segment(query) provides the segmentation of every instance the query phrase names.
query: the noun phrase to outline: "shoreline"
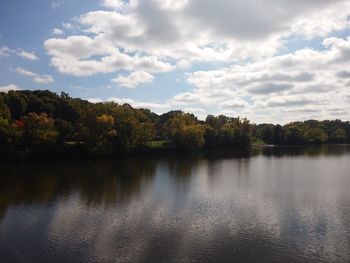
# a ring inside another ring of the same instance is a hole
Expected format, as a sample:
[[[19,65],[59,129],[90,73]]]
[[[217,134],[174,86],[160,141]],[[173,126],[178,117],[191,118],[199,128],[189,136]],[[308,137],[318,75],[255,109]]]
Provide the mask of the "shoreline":
[[[0,163],[14,163],[37,162],[67,161],[79,161],[102,160],[109,160],[119,158],[130,158],[153,157],[161,157],[172,156],[180,154],[203,154],[222,153],[237,154],[242,155],[254,149],[269,149],[298,148],[317,148],[327,146],[350,146],[350,144],[336,144],[292,145],[284,145],[262,144],[253,144],[249,146],[241,148],[206,148],[199,150],[189,150],[179,147],[173,146],[169,147],[151,148],[146,148],[137,150],[133,152],[125,153],[117,153],[106,155],[97,156],[91,155],[87,153],[81,153],[67,152],[65,153],[42,156],[37,156],[26,158],[16,158],[0,159]]]

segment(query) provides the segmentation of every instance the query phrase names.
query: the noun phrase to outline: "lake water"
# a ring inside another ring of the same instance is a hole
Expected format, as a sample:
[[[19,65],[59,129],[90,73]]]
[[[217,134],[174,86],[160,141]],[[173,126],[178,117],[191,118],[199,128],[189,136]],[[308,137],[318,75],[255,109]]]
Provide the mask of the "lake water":
[[[305,148],[264,148],[235,152],[217,152],[197,154],[182,154],[159,157],[143,157],[116,160],[40,163],[1,164],[0,189],[0,262],[252,262],[350,262],[350,145]]]

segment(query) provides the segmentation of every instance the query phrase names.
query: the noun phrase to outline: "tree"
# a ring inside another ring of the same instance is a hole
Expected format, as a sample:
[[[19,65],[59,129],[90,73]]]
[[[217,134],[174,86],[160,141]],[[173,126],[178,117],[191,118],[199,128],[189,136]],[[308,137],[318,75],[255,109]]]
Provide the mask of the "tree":
[[[55,128],[54,120],[45,113],[38,114],[36,113],[30,113],[23,118],[24,127],[23,125],[23,146],[32,154],[38,154],[43,156],[53,154],[55,151],[55,146],[58,133]]]
[[[147,141],[151,140],[154,131],[150,119],[142,111],[134,109],[129,105],[123,104],[125,105],[118,106],[114,108],[112,113],[116,120],[118,120],[115,126],[117,133],[116,144],[116,148],[118,148],[118,151],[129,152],[137,150],[144,147]]]
[[[283,127],[280,125],[278,124],[273,127],[273,144],[277,144],[277,145],[282,143],[283,141]]]
[[[42,157],[56,153],[60,154],[69,153],[90,154],[96,156],[102,156],[135,151],[144,148],[155,136],[157,140],[166,141],[170,140],[172,145],[190,150],[197,150],[203,148],[242,148],[250,145],[252,136],[274,144],[320,144],[328,142],[340,143],[345,142],[350,142],[350,123],[339,120],[327,120],[323,121],[311,120],[303,122],[294,122],[283,126],[270,124],[251,124],[246,118],[208,115],[205,122],[199,120],[192,114],[185,113],[181,111],[172,111],[159,115],[147,109],[136,109],[128,104],[120,105],[114,102],[102,103],[93,103],[80,99],[73,99],[66,93],[62,93],[61,96],[46,90],[31,91],[27,90],[6,92],[0,94],[0,154],[2,159],[10,157],[17,158]]]
[[[10,110],[8,106],[5,102],[3,97],[2,97],[0,93],[0,118],[4,120],[8,120],[12,117],[11,116]]]
[[[8,105],[13,119],[18,119],[24,114],[27,107],[27,103],[23,97],[18,93],[14,91],[9,91],[8,94]]]
[[[275,126],[272,124],[261,124],[257,126],[257,134],[258,138],[262,139],[265,143],[273,144],[275,139]]]
[[[219,118],[212,115],[208,115],[205,120],[205,123],[211,127],[215,129],[220,129],[223,124],[223,122],[222,124]]]
[[[197,123],[197,119],[191,114],[186,114],[180,113],[182,114],[177,114],[171,117],[168,121],[163,124],[163,128],[165,132],[166,136],[172,140],[177,141],[179,140],[179,137],[181,132],[185,126],[188,126],[193,125]]]
[[[55,119],[54,122],[55,124],[55,128],[58,133],[58,135],[57,140],[59,144],[63,145],[67,142],[74,140],[74,136],[75,128],[73,124],[72,123],[65,120],[59,119]]]
[[[90,153],[94,155],[104,155],[109,154],[113,151],[113,147],[112,140],[117,136],[117,132],[114,128],[114,124],[115,124],[113,116],[106,114],[102,114],[95,117],[89,123],[87,127],[83,127],[84,137],[86,138],[83,138]]]
[[[324,143],[328,140],[328,136],[327,135],[322,129],[318,128],[311,128],[308,126],[304,128],[304,137],[307,142],[311,144],[319,144]]]
[[[204,145],[205,144],[204,135],[205,129],[202,125],[196,124],[194,125],[184,126],[179,133],[178,141],[185,149],[192,150],[197,150],[201,149]]]
[[[347,139],[346,132],[344,129],[339,128],[337,129],[333,132],[332,132],[330,136],[330,140],[331,142],[340,143],[344,143],[346,140]]]
[[[60,101],[57,107],[56,111],[54,115],[57,119],[58,118],[71,122],[76,122],[79,118],[80,116],[78,111],[68,99],[64,97],[64,99]]]
[[[297,123],[292,123],[288,124],[283,127],[284,141],[285,144],[289,144],[293,145],[297,144],[301,144],[305,143],[305,141],[303,137],[302,130]]]
[[[220,133],[219,129],[216,129],[209,125],[205,127],[205,131],[204,135],[205,145],[207,148],[214,148],[222,144]]]

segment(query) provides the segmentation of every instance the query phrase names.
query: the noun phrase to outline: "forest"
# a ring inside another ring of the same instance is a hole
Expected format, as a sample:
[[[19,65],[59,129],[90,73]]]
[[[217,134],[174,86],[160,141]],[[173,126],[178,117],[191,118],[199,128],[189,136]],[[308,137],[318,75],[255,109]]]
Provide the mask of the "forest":
[[[293,122],[286,125],[262,124],[252,124],[247,118],[208,115],[204,121],[197,119],[195,115],[180,111],[172,111],[159,115],[147,109],[137,109],[127,104],[121,105],[113,102],[93,103],[77,98],[72,98],[66,93],[57,94],[46,90],[0,92],[0,160],[25,160],[30,159],[100,157],[157,151],[195,151],[203,149],[243,148],[256,144],[291,145],[305,145],[335,143],[350,143],[350,123],[336,120]]]

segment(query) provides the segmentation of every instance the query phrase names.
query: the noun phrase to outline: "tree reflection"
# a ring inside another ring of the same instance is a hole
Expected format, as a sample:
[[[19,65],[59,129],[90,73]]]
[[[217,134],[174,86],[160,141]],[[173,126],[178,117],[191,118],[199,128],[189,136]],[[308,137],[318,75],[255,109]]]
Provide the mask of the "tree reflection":
[[[69,195],[73,192],[79,193],[80,197],[88,206],[101,205],[110,206],[120,202],[125,202],[133,195],[138,193],[142,184],[152,179],[156,172],[157,165],[165,162],[170,174],[179,183],[192,175],[194,170],[198,168],[202,161],[208,162],[208,167],[215,169],[217,161],[228,159],[246,159],[260,155],[269,157],[302,156],[314,157],[323,156],[339,156],[350,153],[350,147],[346,145],[324,145],[309,147],[254,147],[249,149],[239,150],[211,151],[195,153],[171,154],[165,157],[142,157],[124,158],[117,160],[81,161],[77,162],[27,163],[7,163],[1,165],[2,175],[0,179],[0,215],[4,214],[9,204],[20,204],[27,203],[44,204],[64,195]]]
[[[170,259],[174,262],[242,262],[347,262],[349,247],[349,195],[348,156],[338,157],[349,153],[349,146],[325,146],[314,148],[253,148],[242,151],[217,151],[128,158],[82,162],[31,163],[9,163],[1,165],[2,175],[0,179],[0,210],[3,216],[0,226],[0,253],[9,263],[20,251],[21,255],[33,262],[55,262],[57,258],[66,262],[163,262]],[[17,248],[15,252],[9,249],[9,244]]]
[[[259,147],[258,150],[263,156],[272,157],[288,157],[305,156],[309,157],[330,156],[341,156],[345,154],[350,154],[350,145],[321,145],[319,146],[284,146],[278,147],[280,146],[274,147]]]
[[[58,163],[16,163],[2,164],[2,170],[4,175],[0,177],[0,216],[4,215],[9,205],[24,204],[46,204],[58,198],[70,195],[75,192],[79,193],[81,199],[89,206],[99,205],[112,206],[119,202],[125,202],[133,195],[140,191],[141,184],[152,178],[155,173],[156,161],[151,158],[144,159],[138,158],[117,160],[116,161],[110,160],[101,161],[79,162],[70,163],[66,162]]]

